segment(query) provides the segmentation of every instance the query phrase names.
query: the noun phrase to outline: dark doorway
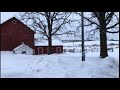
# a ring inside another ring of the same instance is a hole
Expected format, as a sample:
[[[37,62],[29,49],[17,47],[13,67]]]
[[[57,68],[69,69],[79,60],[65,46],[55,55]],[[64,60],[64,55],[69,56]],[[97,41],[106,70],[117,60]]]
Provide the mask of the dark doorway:
[[[56,48],[56,53],[61,53],[61,48],[59,47]]]
[[[38,49],[38,54],[43,54],[43,49],[44,48],[40,47]]]
[[[22,51],[22,54],[26,54],[26,51]]]

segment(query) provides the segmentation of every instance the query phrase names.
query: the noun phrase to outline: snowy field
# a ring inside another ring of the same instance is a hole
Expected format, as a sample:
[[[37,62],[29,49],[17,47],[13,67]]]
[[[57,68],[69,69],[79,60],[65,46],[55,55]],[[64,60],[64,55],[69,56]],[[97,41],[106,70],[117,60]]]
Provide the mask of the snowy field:
[[[1,77],[4,78],[119,78],[119,49],[115,49],[114,52],[109,52],[109,57],[108,57],[104,59],[99,58],[99,52],[94,52],[86,53],[86,61],[84,62],[81,61],[81,53],[65,53],[61,54],[45,55],[26,55],[14,54],[10,52],[1,52]]]
[[[85,45],[91,45],[95,44],[100,45],[100,41],[85,41]],[[68,43],[63,43],[64,46],[73,46],[73,42],[66,42]],[[119,41],[107,41],[107,43],[108,45],[112,43],[117,44],[119,44]],[[82,43],[80,42],[74,42],[75,47],[76,46],[78,46]]]
[[[85,41],[85,52],[99,52],[100,50],[100,41]],[[74,48],[74,52],[79,52],[80,54],[81,50],[81,42],[66,42],[68,43],[63,43],[63,49],[68,52],[71,51],[73,51]],[[119,48],[119,41],[107,41],[107,48],[109,48],[113,49],[114,52],[115,47],[116,48]],[[111,52],[112,50],[108,50]]]

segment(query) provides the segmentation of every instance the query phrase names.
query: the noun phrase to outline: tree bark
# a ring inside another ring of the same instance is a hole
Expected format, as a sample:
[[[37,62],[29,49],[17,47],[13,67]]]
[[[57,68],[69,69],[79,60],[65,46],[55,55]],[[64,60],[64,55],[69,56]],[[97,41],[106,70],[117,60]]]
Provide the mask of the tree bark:
[[[48,39],[48,55],[52,54],[52,49],[51,51],[52,43],[51,35]]]
[[[52,30],[52,26],[50,21],[50,17],[49,16],[47,21],[48,23],[48,37],[49,35],[48,40],[48,55],[52,54],[52,48],[51,50],[52,44],[52,33],[51,35]]]
[[[108,56],[107,47],[107,38],[106,31],[107,31],[106,27],[105,14],[106,13],[101,12],[100,15],[100,57],[103,58],[107,57]]]

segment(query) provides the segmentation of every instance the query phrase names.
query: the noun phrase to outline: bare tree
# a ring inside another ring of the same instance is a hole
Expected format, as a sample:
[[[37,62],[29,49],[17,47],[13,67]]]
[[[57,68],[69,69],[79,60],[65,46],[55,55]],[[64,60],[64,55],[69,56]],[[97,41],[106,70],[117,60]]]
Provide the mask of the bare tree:
[[[89,22],[90,23],[84,26],[89,26],[94,25],[95,28],[93,30],[92,28],[90,32],[93,32],[92,36],[93,35],[98,31],[100,32],[100,57],[103,58],[107,57],[108,56],[107,47],[107,33],[119,33],[119,13],[117,12],[92,12],[90,16],[91,17],[84,17],[85,20]],[[79,14],[81,17],[81,13],[76,12],[78,13],[76,14]]]
[[[52,44],[52,37],[56,35],[69,34],[71,34],[76,33],[74,31],[63,29],[67,23],[68,25],[73,21],[69,19],[69,18],[71,14],[70,12],[22,12],[21,14],[20,12],[21,19],[25,21],[27,25],[28,24],[31,27],[37,32],[39,32],[43,39],[47,39],[48,41],[49,51],[48,49],[48,54],[49,56],[52,52],[51,48]]]

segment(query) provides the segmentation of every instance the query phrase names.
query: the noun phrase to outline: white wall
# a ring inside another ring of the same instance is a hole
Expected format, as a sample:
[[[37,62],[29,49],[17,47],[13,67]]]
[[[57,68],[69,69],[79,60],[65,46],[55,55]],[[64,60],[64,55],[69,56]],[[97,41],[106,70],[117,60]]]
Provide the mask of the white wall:
[[[22,54],[22,51],[26,51],[26,54],[28,54],[32,55],[34,51],[33,49],[25,45],[24,45],[18,49],[14,51],[16,54]]]

